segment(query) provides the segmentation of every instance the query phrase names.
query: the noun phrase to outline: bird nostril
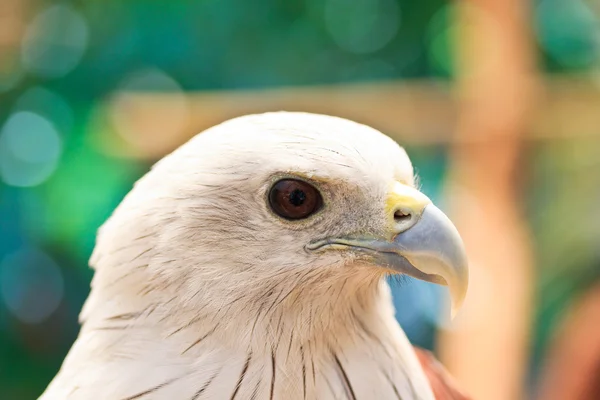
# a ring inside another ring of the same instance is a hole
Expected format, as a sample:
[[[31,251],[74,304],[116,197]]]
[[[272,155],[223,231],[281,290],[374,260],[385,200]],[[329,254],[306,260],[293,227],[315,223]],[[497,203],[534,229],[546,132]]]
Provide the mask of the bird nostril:
[[[412,218],[412,214],[410,213],[406,213],[400,210],[396,210],[394,214],[394,219],[396,223],[403,223],[408,221]]]

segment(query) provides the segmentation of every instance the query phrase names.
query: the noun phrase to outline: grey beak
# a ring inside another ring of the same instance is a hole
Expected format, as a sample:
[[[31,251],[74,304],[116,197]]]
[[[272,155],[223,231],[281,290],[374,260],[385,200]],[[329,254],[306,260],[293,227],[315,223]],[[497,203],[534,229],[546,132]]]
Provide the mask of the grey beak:
[[[426,281],[448,285],[451,294],[453,315],[461,306],[466,295],[469,279],[467,255],[462,240],[456,228],[446,215],[438,208],[432,204],[428,204],[424,209],[418,221],[404,232],[398,234],[393,240],[394,253],[402,256],[407,262],[397,261],[390,266],[400,272]]]
[[[353,249],[369,255],[374,263],[384,268],[422,280],[448,286],[452,301],[452,317],[463,303],[467,291],[469,278],[467,257],[463,242],[457,230],[450,220],[439,208],[430,203],[424,207],[420,213],[414,215],[415,219],[390,241],[381,239],[365,238],[331,238],[311,243],[307,246],[307,250],[336,250]]]

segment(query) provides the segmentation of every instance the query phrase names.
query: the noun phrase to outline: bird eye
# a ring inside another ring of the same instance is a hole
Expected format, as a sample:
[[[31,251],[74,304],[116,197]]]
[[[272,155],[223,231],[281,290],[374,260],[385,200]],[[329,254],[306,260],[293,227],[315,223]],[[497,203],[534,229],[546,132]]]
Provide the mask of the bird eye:
[[[284,179],[275,183],[271,189],[269,195],[270,206],[277,215],[289,220],[296,220],[306,218],[320,209],[322,205],[322,197],[318,190],[313,186],[306,182],[294,179]]]

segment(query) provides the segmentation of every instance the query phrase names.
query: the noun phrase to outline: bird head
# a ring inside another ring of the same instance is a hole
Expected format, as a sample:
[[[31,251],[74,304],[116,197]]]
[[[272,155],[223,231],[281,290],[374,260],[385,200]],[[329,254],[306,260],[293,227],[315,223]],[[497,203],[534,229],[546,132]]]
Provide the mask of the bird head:
[[[136,296],[150,296],[160,288],[171,292],[179,307],[205,308],[209,302],[216,310],[236,303],[266,308],[265,303],[255,304],[256,299],[270,299],[269,305],[283,301],[290,292],[301,297],[317,293],[301,289],[309,287],[327,291],[331,282],[351,281],[355,287],[366,286],[390,274],[402,274],[449,287],[454,307],[459,307],[465,296],[468,280],[467,262],[463,245],[456,229],[445,215],[416,187],[412,165],[405,151],[392,140],[375,129],[340,118],[310,114],[280,112],[236,118],[205,131],[159,162],[134,188],[100,231],[92,262],[97,271],[93,288],[118,297],[137,289]]]

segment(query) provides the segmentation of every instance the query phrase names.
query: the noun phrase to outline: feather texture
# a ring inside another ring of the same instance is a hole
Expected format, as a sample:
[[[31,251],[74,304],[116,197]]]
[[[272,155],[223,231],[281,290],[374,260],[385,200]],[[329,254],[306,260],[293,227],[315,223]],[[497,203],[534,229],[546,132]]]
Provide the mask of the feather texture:
[[[384,234],[383,200],[389,180],[414,183],[412,168],[404,151],[388,138],[371,128],[338,118],[297,113],[275,113],[234,119],[201,134],[161,161],[141,179],[101,229],[91,261],[95,274],[90,295],[81,314],[82,329],[60,371],[40,399],[404,399],[434,399],[414,351],[394,318],[390,292],[382,271],[359,257],[338,252],[322,255],[309,254],[303,247],[311,240],[338,232]],[[316,218],[294,224],[276,218],[265,203],[265,193],[275,178],[293,175],[316,181],[327,205]]]

